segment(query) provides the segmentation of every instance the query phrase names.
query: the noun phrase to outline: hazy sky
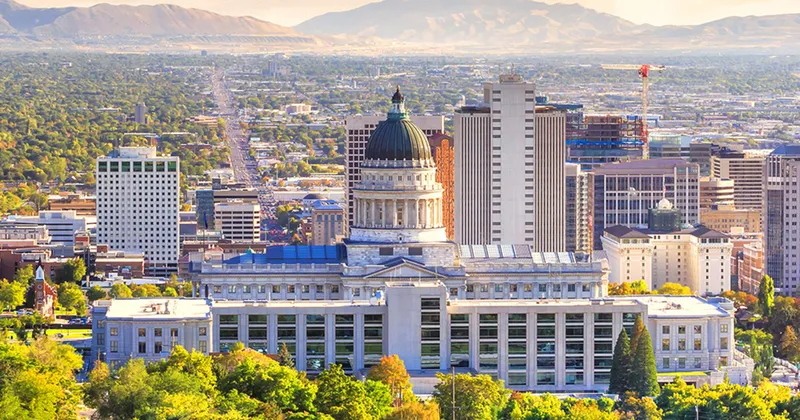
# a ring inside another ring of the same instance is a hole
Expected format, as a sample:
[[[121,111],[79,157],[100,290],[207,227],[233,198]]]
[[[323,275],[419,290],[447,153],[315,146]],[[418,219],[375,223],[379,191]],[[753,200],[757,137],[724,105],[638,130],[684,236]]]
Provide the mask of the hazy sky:
[[[696,24],[729,16],[762,15],[789,13],[800,13],[800,0],[542,0],[547,3],[577,3],[639,23],[648,23],[656,25],[675,24]],[[171,3],[186,7],[194,7],[229,15],[250,15],[261,19],[288,26],[294,25],[307,19],[326,12],[347,10],[376,0],[160,0],[111,0],[107,3],[136,5],[146,4]],[[89,6],[103,1],[97,0],[16,0],[24,4],[35,7],[72,6]],[[440,1],[460,1],[458,0],[436,0]]]

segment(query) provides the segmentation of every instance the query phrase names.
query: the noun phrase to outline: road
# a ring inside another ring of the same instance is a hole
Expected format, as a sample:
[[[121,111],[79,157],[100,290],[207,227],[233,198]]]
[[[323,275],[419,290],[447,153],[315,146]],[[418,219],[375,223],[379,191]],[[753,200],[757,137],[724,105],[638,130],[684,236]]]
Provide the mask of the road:
[[[226,139],[230,152],[230,157],[229,161],[236,181],[245,183],[248,188],[256,187],[259,192],[259,202],[262,213],[262,228],[261,239],[268,242],[279,243],[287,243],[289,239],[275,219],[276,205],[271,186],[262,183],[256,161],[249,158],[249,147],[247,135],[241,128],[240,124],[242,120],[239,115],[236,102],[230,89],[226,83],[223,70],[217,69],[212,76],[212,92],[220,113],[226,124]]]

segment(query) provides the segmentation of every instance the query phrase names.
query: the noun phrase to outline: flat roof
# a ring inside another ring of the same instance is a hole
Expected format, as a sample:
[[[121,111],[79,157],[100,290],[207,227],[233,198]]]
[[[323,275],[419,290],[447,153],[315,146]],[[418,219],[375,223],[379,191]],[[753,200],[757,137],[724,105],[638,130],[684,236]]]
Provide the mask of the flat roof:
[[[696,296],[644,295],[646,296],[622,297],[609,297],[603,299],[622,300],[636,300],[648,306],[648,317],[653,318],[698,317],[729,316],[729,313],[716,304]]]
[[[252,307],[275,308],[318,308],[322,309],[327,308],[362,307],[386,307],[385,301],[379,300],[374,304],[365,300],[319,300],[315,301],[309,300],[294,301],[290,300],[275,300],[267,301],[217,300],[212,303],[213,308],[231,308]]]
[[[210,302],[205,299],[184,299],[162,298],[134,298],[132,299],[112,299],[106,315],[107,320],[121,319],[154,320],[211,319],[211,309]]]

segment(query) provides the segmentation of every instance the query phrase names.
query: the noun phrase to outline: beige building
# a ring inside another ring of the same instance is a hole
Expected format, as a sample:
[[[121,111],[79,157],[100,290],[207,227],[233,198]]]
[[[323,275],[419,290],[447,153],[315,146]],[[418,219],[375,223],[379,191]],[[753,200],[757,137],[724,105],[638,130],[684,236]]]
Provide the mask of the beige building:
[[[701,224],[715,230],[725,233],[730,233],[737,227],[742,228],[744,232],[761,232],[761,211],[753,209],[738,209],[731,205],[713,207],[707,210],[701,211],[700,218]]]
[[[261,209],[259,204],[237,200],[232,200],[227,202],[214,204],[214,218],[217,231],[221,232],[223,238],[232,241],[247,241],[252,242],[260,240]]]
[[[730,289],[730,258],[732,247],[728,236],[705,227],[701,227],[666,233],[656,233],[634,229],[619,225],[608,228],[602,238],[603,248],[609,262],[610,273],[609,282],[644,280],[651,290],[659,288],[667,282],[677,283],[686,286],[699,295],[718,295]]]
[[[706,177],[702,177],[699,182],[700,194],[700,201],[701,221],[702,219],[702,212],[709,209],[714,205],[723,206],[734,206],[734,181],[730,179],[723,179]]]
[[[746,244],[743,248],[742,259],[739,268],[739,290],[752,294],[756,294],[759,289],[761,280],[764,274],[764,255],[762,245],[759,243]]]
[[[314,245],[332,245],[342,242],[345,234],[345,220],[343,207],[336,204],[330,204],[319,200],[312,204],[311,209],[311,220],[312,230],[311,243]]]
[[[535,84],[524,81],[520,75],[500,75],[499,82],[484,84],[484,108],[464,108],[454,115],[455,171],[455,241],[461,243],[505,243],[530,244],[537,252],[560,252],[566,250],[566,187],[565,183],[566,139],[566,113],[549,106],[535,106]]]
[[[731,180],[735,181],[734,190],[734,205],[740,209],[755,209],[760,211],[762,207],[765,155],[752,151],[739,152],[728,151],[712,157],[712,177]]]

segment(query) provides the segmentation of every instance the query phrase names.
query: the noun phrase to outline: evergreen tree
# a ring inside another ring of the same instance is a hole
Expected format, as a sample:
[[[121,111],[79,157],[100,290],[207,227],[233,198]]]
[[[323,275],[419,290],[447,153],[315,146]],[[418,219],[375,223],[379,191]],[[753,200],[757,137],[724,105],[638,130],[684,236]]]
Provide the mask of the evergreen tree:
[[[631,389],[630,385],[631,361],[631,351],[630,342],[626,330],[623,328],[618,336],[614,349],[610,377],[609,393],[622,394]]]
[[[764,317],[770,317],[775,303],[774,292],[774,284],[773,280],[769,275],[765,275],[762,279],[759,288],[757,296],[758,300],[758,309]]]
[[[637,316],[632,331],[630,338],[630,342],[631,356],[636,354],[638,342],[640,337],[645,330],[646,329],[643,322],[641,316]]]
[[[640,317],[637,317],[637,324],[642,323],[642,329],[636,340],[635,352],[632,349],[632,358],[630,374],[631,390],[635,392],[640,396],[653,396],[658,394],[659,390],[655,358],[650,335],[646,327],[644,327]]]
[[[282,343],[278,353],[278,361],[280,365],[287,367],[294,368],[294,360],[292,356],[287,347],[286,343]]]

